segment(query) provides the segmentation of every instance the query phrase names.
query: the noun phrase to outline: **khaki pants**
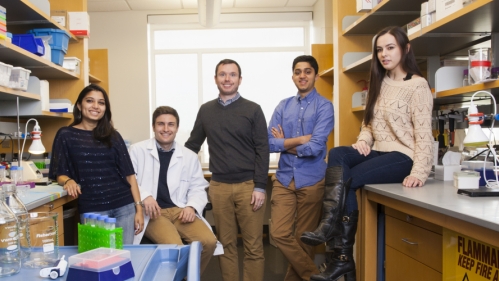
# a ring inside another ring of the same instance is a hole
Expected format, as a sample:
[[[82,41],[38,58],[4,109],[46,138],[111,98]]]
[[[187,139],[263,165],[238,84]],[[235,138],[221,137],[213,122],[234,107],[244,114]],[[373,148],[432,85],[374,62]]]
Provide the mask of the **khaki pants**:
[[[237,245],[238,225],[240,228],[244,247],[243,276],[243,281],[262,281],[264,274],[264,257],[262,236],[263,230],[263,222],[265,207],[265,203],[261,208],[254,212],[252,209],[251,200],[254,187],[254,183],[252,180],[240,183],[222,183],[211,180],[209,190],[209,197],[213,207],[213,212],[218,238],[224,248],[224,254],[219,256],[219,260],[223,279],[225,281],[235,281],[239,280],[239,274]]]
[[[202,245],[201,260],[200,271],[203,272],[208,264],[215,250],[217,241],[214,234],[202,220],[196,217],[194,221],[190,223],[183,223],[178,220],[182,208],[174,207],[171,208],[161,209],[160,217],[150,220],[145,231],[144,235],[155,243],[160,244],[174,244],[181,245],[183,244],[182,239],[189,243],[195,241],[199,241]]]
[[[318,225],[321,217],[321,210],[325,184],[323,180],[314,185],[296,189],[294,179],[287,188],[280,183],[275,176],[272,177],[273,185],[271,204],[271,217],[272,223],[270,231],[271,236],[277,246],[289,262],[288,268],[284,281],[295,281],[310,280],[310,276],[319,272],[314,262],[314,247],[305,244],[299,239],[302,233],[306,231],[314,231]]]

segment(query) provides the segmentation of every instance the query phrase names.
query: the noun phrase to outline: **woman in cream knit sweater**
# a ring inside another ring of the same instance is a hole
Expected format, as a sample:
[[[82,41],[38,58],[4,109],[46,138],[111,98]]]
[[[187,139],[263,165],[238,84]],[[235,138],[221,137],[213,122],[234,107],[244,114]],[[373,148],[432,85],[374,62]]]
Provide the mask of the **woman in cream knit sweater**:
[[[388,27],[379,32],[374,39],[370,79],[366,108],[361,130],[356,143],[351,146],[332,148],[329,153],[328,168],[326,175],[326,182],[322,220],[316,231],[303,233],[301,240],[308,244],[316,244],[328,242],[334,250],[333,258],[323,273],[312,276],[311,280],[335,280],[344,275],[347,281],[355,280],[355,266],[352,247],[354,242],[358,216],[358,209],[355,191],[366,184],[399,183],[406,187],[418,187],[423,186],[428,177],[433,161],[432,147],[433,141],[431,121],[433,104],[433,99],[428,83],[423,77],[418,67],[406,33],[400,27]]]

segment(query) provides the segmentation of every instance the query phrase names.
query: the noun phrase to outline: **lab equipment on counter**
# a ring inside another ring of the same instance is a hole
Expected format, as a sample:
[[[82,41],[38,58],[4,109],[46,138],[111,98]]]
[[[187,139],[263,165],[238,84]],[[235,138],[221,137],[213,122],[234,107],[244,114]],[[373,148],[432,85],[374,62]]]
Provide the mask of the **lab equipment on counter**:
[[[91,225],[86,225],[78,224],[78,251],[83,252],[91,250],[102,247],[121,249],[123,249],[123,230],[121,227],[112,229],[107,229],[95,226],[97,224]]]
[[[52,266],[59,258],[59,247],[58,217],[58,213],[54,212],[34,212],[29,214],[29,223],[28,227],[31,246],[29,250],[29,254],[23,259],[22,264],[23,268],[43,268]]]
[[[21,258],[26,258],[29,254],[31,245],[28,228],[29,222],[29,215],[26,207],[17,195],[17,189],[16,185],[12,184],[5,184],[1,186],[4,193],[4,200],[5,202],[16,216],[18,223],[18,228],[21,254]]]
[[[19,250],[20,246],[19,241],[18,222],[16,216],[4,201],[4,192],[0,190],[0,239],[3,243],[0,243],[0,277],[10,276],[19,273],[21,266],[21,259]]]
[[[76,281],[97,281],[101,280],[116,281],[123,281],[134,277],[135,275],[131,262],[131,258],[130,251],[105,248],[99,248],[69,257],[69,267],[67,280]]]
[[[44,268],[40,270],[40,277],[43,277],[47,278],[47,277],[54,280],[58,278],[59,277],[64,276],[68,266],[68,262],[64,259],[66,255],[63,255],[59,261],[54,265],[56,266]]]
[[[454,180],[454,187],[458,189],[475,189],[479,187],[480,173],[475,171],[462,171],[458,172],[454,172],[453,178]]]
[[[477,48],[475,49],[471,49],[467,52],[469,52],[469,75],[471,79],[471,84],[482,83],[486,81],[491,78],[491,74],[492,62],[491,60],[492,56],[492,50],[489,48]]]

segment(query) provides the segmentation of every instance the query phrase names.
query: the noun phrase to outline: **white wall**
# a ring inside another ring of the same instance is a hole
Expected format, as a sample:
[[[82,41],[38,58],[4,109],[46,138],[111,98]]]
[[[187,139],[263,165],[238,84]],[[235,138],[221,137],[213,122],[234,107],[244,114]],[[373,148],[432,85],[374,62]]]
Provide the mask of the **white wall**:
[[[171,14],[176,12],[168,11],[137,11],[133,12],[90,12],[91,26],[91,37],[89,41],[89,49],[96,49],[102,48],[108,49],[109,59],[109,88],[114,124],[124,138],[129,140],[133,143],[149,138],[150,123],[149,100],[148,51],[147,16],[153,14]],[[314,20],[312,24],[315,28],[312,37],[318,39],[313,43],[328,43],[328,37],[320,34],[326,32],[332,20],[328,19],[328,7],[330,0],[319,0],[314,7]],[[288,9],[284,11],[311,11],[310,7],[303,9]],[[254,12],[262,12],[262,9],[256,9]],[[252,12],[249,10],[236,12]],[[268,11],[277,11],[275,8]]]

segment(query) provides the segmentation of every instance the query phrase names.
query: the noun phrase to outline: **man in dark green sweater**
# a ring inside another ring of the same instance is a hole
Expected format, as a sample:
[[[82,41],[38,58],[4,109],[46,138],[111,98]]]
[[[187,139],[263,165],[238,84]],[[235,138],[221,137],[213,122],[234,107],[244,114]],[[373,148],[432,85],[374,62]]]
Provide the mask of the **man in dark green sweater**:
[[[199,111],[191,134],[185,146],[197,154],[206,138],[208,142],[210,159],[209,167],[212,174],[209,190],[209,199],[213,206],[213,212],[218,238],[224,248],[224,255],[219,257],[223,280],[228,281],[239,280],[237,241],[238,225],[241,231],[245,251],[244,258],[243,281],[263,281],[264,267],[264,257],[262,240],[265,199],[265,188],[267,183],[269,159],[269,152],[265,118],[262,110],[259,105],[240,96],[238,88],[242,80],[240,67],[238,63],[232,60],[224,59],[217,64],[214,78],[219,90],[219,97],[202,105]]]

